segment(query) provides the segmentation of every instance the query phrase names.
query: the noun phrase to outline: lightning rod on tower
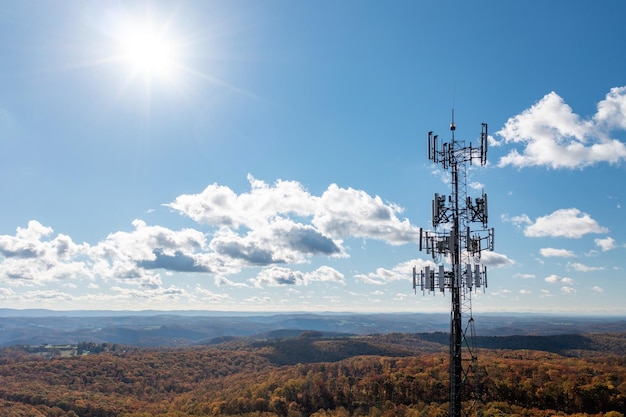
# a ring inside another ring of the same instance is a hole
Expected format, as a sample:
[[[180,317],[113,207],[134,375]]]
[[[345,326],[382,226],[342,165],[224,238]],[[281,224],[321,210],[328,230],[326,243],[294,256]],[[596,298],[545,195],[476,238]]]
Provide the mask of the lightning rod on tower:
[[[486,122],[481,125],[480,143],[477,148],[455,139],[456,126],[452,109],[452,120],[450,125],[451,141],[440,143],[438,136],[431,131],[427,135],[429,160],[451,173],[451,194],[447,196],[436,193],[432,202],[432,230],[420,230],[419,249],[432,256],[434,267],[426,266],[420,271],[413,267],[413,287],[416,292],[418,288],[424,293],[449,292],[451,297],[450,342],[450,394],[449,417],[458,417],[477,412],[480,396],[477,382],[471,378],[478,379],[477,354],[471,304],[471,293],[487,288],[487,268],[480,263],[482,250],[493,250],[494,230],[488,228],[487,194],[483,191],[481,196],[473,199],[467,194],[467,165],[478,161],[482,167],[487,161],[488,128]],[[473,230],[471,224],[479,223],[480,228]]]

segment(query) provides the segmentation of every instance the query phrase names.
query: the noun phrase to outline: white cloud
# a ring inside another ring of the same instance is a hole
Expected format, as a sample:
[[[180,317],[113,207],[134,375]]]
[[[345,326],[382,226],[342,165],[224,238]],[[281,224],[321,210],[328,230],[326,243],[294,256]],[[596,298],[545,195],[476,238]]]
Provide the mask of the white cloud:
[[[47,297],[50,306],[55,298],[77,307],[83,302],[115,308],[131,304],[135,307],[144,307],[154,300],[156,306],[166,308],[170,305],[198,305],[205,301],[217,303],[227,299],[226,295],[199,288],[194,291],[163,283],[174,280],[187,273],[211,277],[216,287],[306,286],[315,283],[325,283],[335,287],[346,284],[344,274],[335,268],[317,265],[316,269],[305,273],[290,267],[295,264],[310,264],[313,257],[338,258],[349,256],[343,239],[375,239],[393,245],[415,242],[420,230],[401,216],[402,208],[363,191],[331,185],[318,196],[311,195],[296,181],[279,181],[270,186],[249,176],[250,191],[239,194],[227,187],[213,184],[199,194],[181,196],[168,206],[202,224],[211,226],[208,232],[190,228],[175,230],[136,219],[128,230],[114,231],[95,244],[76,244],[71,238],[33,220],[13,235],[0,235],[0,281],[7,287],[42,287],[28,297]],[[410,281],[413,264],[403,263],[389,270],[382,268],[356,278],[381,284],[401,279]],[[71,288],[72,292],[87,291],[82,299],[65,293],[47,292],[51,283],[59,288]],[[505,256],[499,255],[491,260],[497,265],[511,262]],[[12,297],[10,288],[0,296]],[[255,271],[253,275],[244,275],[247,269]],[[233,276],[247,276],[239,282]]]
[[[602,162],[616,163],[626,159],[626,147],[623,142],[610,138],[611,131],[617,129],[626,129],[626,87],[613,88],[599,104],[596,114],[591,119],[583,119],[572,111],[560,96],[553,92],[549,93],[530,108],[509,119],[501,130],[497,132],[505,143],[515,143],[524,146],[521,154],[516,148],[500,159],[498,166],[512,165],[517,167],[536,166],[547,166],[553,168],[580,168]]]
[[[481,263],[487,266],[494,267],[500,267],[512,265],[516,263],[505,255],[491,251],[485,251],[481,253]]]
[[[230,299],[230,296],[226,294],[218,294],[197,285],[193,292],[194,296],[198,298],[204,302],[221,302]]]
[[[526,274],[518,273],[514,275],[514,277],[524,279],[534,279],[537,277],[533,274]]]
[[[119,297],[130,300],[134,300],[140,303],[147,300],[157,303],[161,303],[166,306],[168,302],[173,302],[195,298],[187,290],[173,286],[168,287],[142,288],[134,288],[114,286],[110,289],[115,292],[118,298]]]
[[[6,300],[12,298],[16,295],[16,292],[13,290],[9,288],[0,288],[0,300]]]
[[[537,218],[535,222],[528,225],[524,231],[525,236],[532,237],[556,237],[579,238],[588,233],[606,233],[609,229],[602,227],[593,219],[589,215],[574,208],[568,209],[559,209],[548,215]]]
[[[603,267],[596,267],[590,266],[580,263],[568,263],[567,266],[579,272],[587,272],[603,270],[606,269]]]
[[[551,292],[548,290],[542,289],[541,292],[541,298],[547,297],[551,297],[553,296]]]
[[[206,245],[206,240],[204,234],[194,229],[183,229],[179,231],[175,231],[159,226],[149,226],[143,221],[135,219],[132,223],[135,228],[132,232],[125,232],[121,231],[109,234],[103,241],[93,248],[94,252],[112,259],[125,259],[133,261],[158,261],[159,256],[154,250],[159,249],[163,257],[174,257],[178,253],[191,253],[198,249],[203,249]]]
[[[503,214],[500,219],[504,222],[509,222],[513,224],[517,227],[520,227],[527,224],[531,224],[533,222],[532,221],[528,215],[524,214],[523,214],[519,216],[512,216],[512,217],[505,214]]]
[[[557,275],[550,275],[543,279],[549,284],[565,284],[561,288],[561,293],[566,294],[576,294],[576,289],[570,286],[575,284],[575,282],[572,278],[566,277],[561,277]],[[547,297],[551,296],[550,291],[546,290],[542,290],[542,297]]]
[[[626,86],[612,88],[606,96],[606,98],[598,104],[598,109],[594,117],[595,124],[603,125],[609,129],[617,128],[626,130]]]
[[[306,273],[283,267],[271,266],[260,271],[255,278],[248,279],[255,287],[260,288],[267,286],[308,285],[314,282],[325,282],[329,283],[345,284],[343,274],[336,270],[327,266],[323,266],[311,272]]]
[[[39,291],[32,291],[27,293],[26,296],[34,300],[45,301],[67,301],[72,299],[71,295],[55,290],[43,290]]]
[[[255,304],[265,304],[269,305],[273,302],[272,301],[271,297],[262,297],[254,296],[243,300],[246,304],[250,303]]]
[[[379,196],[372,197],[363,191],[350,188],[345,189],[333,184],[321,195],[312,223],[327,234],[341,238],[346,237],[352,237],[378,239],[397,245],[415,241],[419,234],[419,228],[412,226],[408,220],[399,220],[397,216],[404,210],[395,204],[385,204]]]
[[[311,195],[298,182],[278,180],[272,188],[264,182],[256,179],[251,175],[247,175],[251,188],[250,192],[238,195],[228,187],[215,184],[209,185],[205,190],[198,194],[186,194],[177,197],[174,202],[165,205],[189,217],[200,224],[205,224],[236,229],[242,226],[252,229],[263,226],[278,216],[283,216],[291,214],[301,216],[310,216],[318,198]]]
[[[546,282],[551,283],[556,283],[560,282],[561,278],[559,276],[555,275],[551,275],[545,278],[545,280]]]
[[[531,294],[531,291],[530,291],[526,289],[523,289],[519,290],[519,292],[521,295],[527,295]]]
[[[545,282],[552,284],[558,284],[558,283],[570,285],[574,285],[576,283],[575,282],[572,278],[568,277],[561,277],[557,275],[553,274],[545,278]]]
[[[593,286],[595,287],[592,287],[592,291],[599,293],[602,293],[604,291],[602,287],[597,286]]]
[[[158,226],[147,226],[144,222],[137,220],[133,222],[135,230],[131,232],[115,232],[94,246],[75,244],[69,236],[59,234],[54,238],[52,228],[46,227],[35,221],[30,221],[27,228],[18,228],[15,236],[0,235],[0,254],[3,258],[0,263],[0,280],[14,284],[19,283],[38,285],[55,280],[82,279],[86,278],[93,281],[97,277],[132,282],[149,287],[160,284],[159,275],[151,271],[158,268],[179,271],[208,271],[207,259],[194,251],[205,249],[204,235],[200,232],[190,229],[174,231]]]
[[[77,245],[68,236],[60,234],[52,239],[53,229],[42,225],[38,221],[31,220],[26,228],[17,227],[15,236],[0,235],[0,254],[4,258],[0,264],[0,279],[13,284],[28,283],[34,285],[40,285],[47,281],[74,279],[91,275],[89,268],[82,258],[90,250],[87,244]]]
[[[548,248],[541,248],[540,251],[541,256],[546,257],[562,257],[564,258],[575,257],[575,255],[572,251],[564,249]]]
[[[604,252],[614,249],[616,246],[615,240],[610,237],[606,237],[608,238],[599,238],[594,240],[594,243]]]
[[[245,288],[249,287],[249,285],[245,283],[241,283],[235,282],[225,277],[225,276],[224,276],[219,275],[215,276],[214,281],[216,286],[228,286],[232,287]]]
[[[365,274],[358,274],[353,277],[370,284],[381,285],[394,281],[403,280],[411,280],[413,275],[413,268],[415,267],[417,271],[421,271],[426,265],[432,268],[436,265],[432,261],[428,261],[420,259],[416,259],[397,264],[397,265],[390,269],[382,268],[377,268],[376,271]]]
[[[299,285],[304,284],[304,274],[299,271],[295,271],[288,268],[273,266],[261,270],[256,277],[248,280],[256,287],[261,289],[265,286]]]
[[[402,244],[415,241],[420,230],[407,220],[400,220],[397,216],[403,210],[395,204],[385,204],[379,196],[373,197],[363,191],[347,188],[341,188],[332,183],[321,196],[314,196],[307,192],[302,185],[294,181],[277,181],[273,187],[250,176],[251,191],[238,195],[229,188],[212,184],[199,194],[178,196],[174,202],[166,205],[202,224],[224,227],[235,230],[242,226],[252,230],[261,229],[281,219],[288,219],[294,222],[309,220],[311,226],[315,227],[319,234],[335,240],[351,237],[383,240],[391,244]]]
[[[264,265],[290,263],[303,263],[312,255],[321,255],[341,257],[346,255],[340,240],[335,241],[321,233],[312,226],[299,224],[287,219],[276,219],[276,220],[256,229],[249,231],[243,236],[232,230],[224,228],[215,233],[214,237],[210,244],[210,248],[217,254],[245,264],[256,265]]]
[[[311,272],[304,275],[305,285],[312,282],[325,282],[336,283],[340,284],[345,285],[344,276],[343,274],[331,267],[327,266],[322,266]]]

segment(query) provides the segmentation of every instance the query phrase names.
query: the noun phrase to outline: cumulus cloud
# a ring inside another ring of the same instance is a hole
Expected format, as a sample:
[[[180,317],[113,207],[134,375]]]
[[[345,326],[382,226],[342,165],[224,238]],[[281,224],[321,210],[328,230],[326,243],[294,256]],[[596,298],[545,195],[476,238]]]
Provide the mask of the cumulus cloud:
[[[311,195],[299,182],[279,180],[271,186],[249,175],[250,190],[238,194],[228,187],[216,184],[210,185],[198,194],[182,195],[166,206],[198,222],[199,227],[174,230],[160,225],[151,225],[140,219],[133,220],[129,229],[114,231],[98,242],[77,244],[72,238],[34,220],[25,227],[19,227],[14,235],[0,235],[0,281],[8,287],[56,285],[58,280],[64,288],[95,290],[101,295],[85,294],[87,302],[106,303],[105,295],[119,302],[151,300],[166,303],[169,299],[218,301],[225,299],[223,295],[200,291],[195,299],[190,290],[164,285],[164,279],[170,280],[177,274],[187,273],[211,275],[215,285],[227,287],[304,286],[316,283],[345,284],[343,272],[327,266],[319,266],[309,273],[294,269],[292,265],[312,263],[312,258],[344,258],[349,256],[343,239],[376,239],[391,245],[399,245],[416,241],[420,230],[401,216],[402,208],[363,191],[332,184],[319,195]],[[410,268],[399,268],[383,279],[384,270],[377,271],[370,279],[379,280],[410,279]],[[254,278],[236,280],[246,270],[256,271]],[[58,298],[66,295],[49,293]],[[5,291],[5,298],[12,295]],[[71,302],[79,303],[75,297]]]
[[[177,197],[175,201],[165,205],[171,208],[201,224],[217,226],[224,226],[236,229],[242,226],[253,229],[263,226],[276,217],[289,215],[310,216],[312,209],[311,204],[315,204],[318,198],[308,193],[301,184],[295,181],[288,181],[278,180],[272,187],[260,180],[255,179],[252,175],[247,175],[252,189],[248,192],[238,195],[228,187],[216,184],[209,185],[200,194],[187,194]]]
[[[506,256],[506,255],[491,251],[485,251],[481,253],[481,263],[486,266],[493,267],[502,267],[516,264],[515,262]]]
[[[532,237],[556,237],[579,238],[588,233],[607,233],[608,229],[599,225],[596,220],[592,219],[589,215],[575,208],[559,209],[548,215],[539,217],[533,222],[528,223],[524,230],[525,236]]]
[[[4,235],[0,236],[0,254],[3,258],[0,264],[0,280],[14,284],[41,285],[47,282],[58,280],[103,278],[131,282],[149,288],[161,285],[159,275],[148,271],[156,269],[192,272],[209,272],[206,256],[194,252],[204,249],[206,245],[204,235],[200,232],[190,229],[174,231],[158,226],[148,226],[142,221],[137,220],[133,222],[135,230],[128,232],[115,232],[93,246],[74,243],[70,237],[62,234],[53,237],[53,228],[42,226],[38,221],[31,221],[26,228],[18,228],[15,236]]]
[[[30,291],[25,294],[25,298],[33,301],[44,302],[54,301],[55,302],[63,301],[67,301],[72,299],[71,295],[55,290],[39,290],[37,291]]]
[[[312,196],[299,182],[278,180],[273,186],[249,176],[251,190],[238,195],[228,187],[212,184],[199,194],[180,196],[166,206],[202,224],[223,227],[235,230],[243,226],[251,230],[259,230],[269,226],[279,224],[279,220],[295,222],[306,218],[319,234],[336,241],[348,237],[375,239],[383,240],[391,244],[402,244],[413,241],[418,237],[419,229],[406,220],[399,219],[398,215],[402,213],[402,208],[392,203],[386,203],[378,196],[371,196],[364,191],[340,187],[332,183],[321,196]]]
[[[295,223],[288,219],[278,219],[270,223],[241,235],[234,230],[224,228],[217,232],[211,242],[210,247],[218,254],[253,265],[262,265],[304,262],[309,257],[313,255],[346,256],[340,240],[336,241],[323,234],[312,226]]]
[[[524,226],[525,225],[532,224],[532,221],[528,215],[524,214],[517,216],[510,216],[507,214],[502,214],[500,219],[504,222],[509,222],[519,228]]]
[[[132,222],[135,229],[129,232],[120,231],[109,234],[105,239],[90,249],[89,254],[94,273],[101,278],[134,282],[147,288],[155,288],[161,285],[157,270],[162,270],[182,272],[216,272],[221,270],[219,265],[215,265],[215,255],[204,252],[207,248],[206,237],[202,232],[189,228],[178,230],[173,230],[160,226],[150,226],[140,219]]]
[[[599,238],[594,240],[594,243],[604,252],[614,249],[616,246],[615,240],[610,237],[606,237],[608,238]]]
[[[596,267],[590,266],[580,263],[568,263],[567,266],[579,272],[586,272],[604,270],[604,267]]]
[[[608,129],[622,129],[626,130],[626,86],[622,87],[612,88],[605,98],[598,105],[598,109],[594,117],[594,122],[607,128]]]
[[[417,271],[423,270],[426,265],[434,269],[435,265],[432,261],[426,261],[422,259],[416,259],[400,263],[390,269],[384,268],[378,268],[373,272],[365,274],[358,274],[353,277],[369,284],[382,285],[393,281],[404,280],[408,280],[412,279],[413,273],[413,268],[415,267]]]
[[[556,283],[560,282],[561,278],[557,275],[551,275],[545,278],[545,282],[552,283]]]
[[[89,252],[89,245],[77,245],[67,236],[60,234],[52,239],[53,229],[42,225],[34,220],[29,222],[26,228],[17,227],[15,236],[4,235],[0,236],[0,254],[4,258],[0,264],[0,279],[14,284],[21,284],[40,285],[48,281],[73,279],[80,277],[91,276],[89,265],[80,258]]]
[[[332,236],[343,237],[354,237],[378,239],[383,240],[391,244],[400,244],[415,241],[419,233],[419,228],[412,226],[408,220],[401,220],[396,216],[402,212],[402,208],[394,204],[385,204],[379,196],[371,196],[363,191],[350,188],[345,189],[332,184],[322,195],[315,213],[312,223]]]
[[[567,277],[561,277],[557,275],[551,275],[545,278],[545,282],[552,284],[563,284],[560,289],[562,294],[572,294],[576,293],[576,289],[572,287],[575,283],[574,279]],[[543,290],[544,296],[550,295],[548,290]]]
[[[187,290],[173,286],[165,287],[160,286],[156,288],[152,288],[148,289],[144,288],[132,288],[115,286],[111,288],[117,295],[119,297],[140,302],[144,300],[148,300],[155,302],[167,303],[169,301],[177,301],[183,298],[192,298],[192,295]]]
[[[256,277],[248,280],[256,287],[261,288],[267,286],[307,285],[314,282],[328,282],[341,284],[345,284],[343,274],[336,270],[327,266],[323,266],[311,272],[302,272],[283,267],[273,266],[261,270]]]
[[[166,254],[162,248],[156,248],[152,251],[156,259],[150,260],[142,260],[138,262],[138,266],[145,269],[164,269],[172,271],[185,272],[211,272],[211,269],[207,266],[202,265],[197,262],[194,257],[184,253],[180,250],[176,250],[173,255]]]
[[[498,165],[502,167],[510,165],[519,167],[536,166],[545,166],[556,169],[563,168],[576,169],[602,162],[615,163],[626,160],[626,145],[618,139],[611,138],[612,131],[626,128],[626,87],[618,87],[610,90],[604,99],[598,103],[596,114],[589,118],[582,118],[574,112],[556,92],[549,93],[527,110],[509,119],[497,134],[507,143],[520,144],[523,150],[514,149],[500,159]]]
[[[219,302],[229,300],[230,296],[226,294],[219,294],[199,286],[197,286],[192,293],[203,302]]]
[[[564,249],[550,248],[541,248],[540,251],[541,256],[546,257],[559,257],[566,258],[575,257],[575,255],[572,251]]]

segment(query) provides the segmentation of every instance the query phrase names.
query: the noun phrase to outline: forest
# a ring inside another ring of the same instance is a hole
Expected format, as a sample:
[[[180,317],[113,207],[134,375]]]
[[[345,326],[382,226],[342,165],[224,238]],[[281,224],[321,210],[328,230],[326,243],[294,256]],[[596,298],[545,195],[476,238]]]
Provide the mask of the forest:
[[[440,342],[442,334],[399,334],[333,337],[316,332],[305,332],[296,337],[252,341],[235,338],[216,344],[176,348],[142,348],[118,345],[88,345],[91,354],[68,357],[46,358],[29,353],[24,347],[17,346],[0,349],[0,416],[161,417],[213,416],[284,417],[330,417],[371,416],[431,417],[448,415],[449,367],[447,344]],[[623,417],[626,411],[626,332],[588,335],[563,335],[553,340],[541,338],[534,349],[506,348],[524,344],[517,338],[495,338],[482,342],[490,346],[479,349],[478,373],[480,401],[469,415],[498,416],[594,416]]]

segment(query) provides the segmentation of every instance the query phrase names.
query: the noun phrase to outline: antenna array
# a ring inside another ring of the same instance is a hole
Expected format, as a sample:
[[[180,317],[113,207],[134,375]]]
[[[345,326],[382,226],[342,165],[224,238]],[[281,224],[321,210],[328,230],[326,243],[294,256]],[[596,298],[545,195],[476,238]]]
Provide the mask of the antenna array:
[[[466,173],[468,164],[479,163],[482,167],[487,161],[488,126],[484,122],[481,127],[480,142],[479,147],[465,146],[464,142],[455,140],[454,110],[450,126],[451,136],[450,141],[440,143],[438,136],[428,131],[428,158],[434,163],[451,172],[451,194],[447,196],[436,193],[432,202],[432,225],[434,229],[428,231],[420,230],[419,249],[431,255],[435,266],[427,266],[419,271],[413,267],[413,288],[417,292],[418,287],[423,293],[450,292],[451,297],[450,366],[450,417],[460,417],[462,410],[462,397],[469,394],[472,400],[469,407],[464,412],[468,415],[477,406],[479,398],[478,384],[474,384],[474,390],[469,389],[471,385],[470,374],[477,378],[477,351],[475,345],[474,322],[471,311],[471,293],[487,287],[487,267],[480,264],[481,251],[494,249],[494,228],[488,229],[487,195],[483,191],[481,196],[473,199],[467,195]],[[463,326],[463,312],[468,316],[467,325]],[[468,354],[466,359],[462,358],[464,347]],[[481,227],[477,229],[471,227],[478,223]],[[444,261],[448,261],[447,268]]]

